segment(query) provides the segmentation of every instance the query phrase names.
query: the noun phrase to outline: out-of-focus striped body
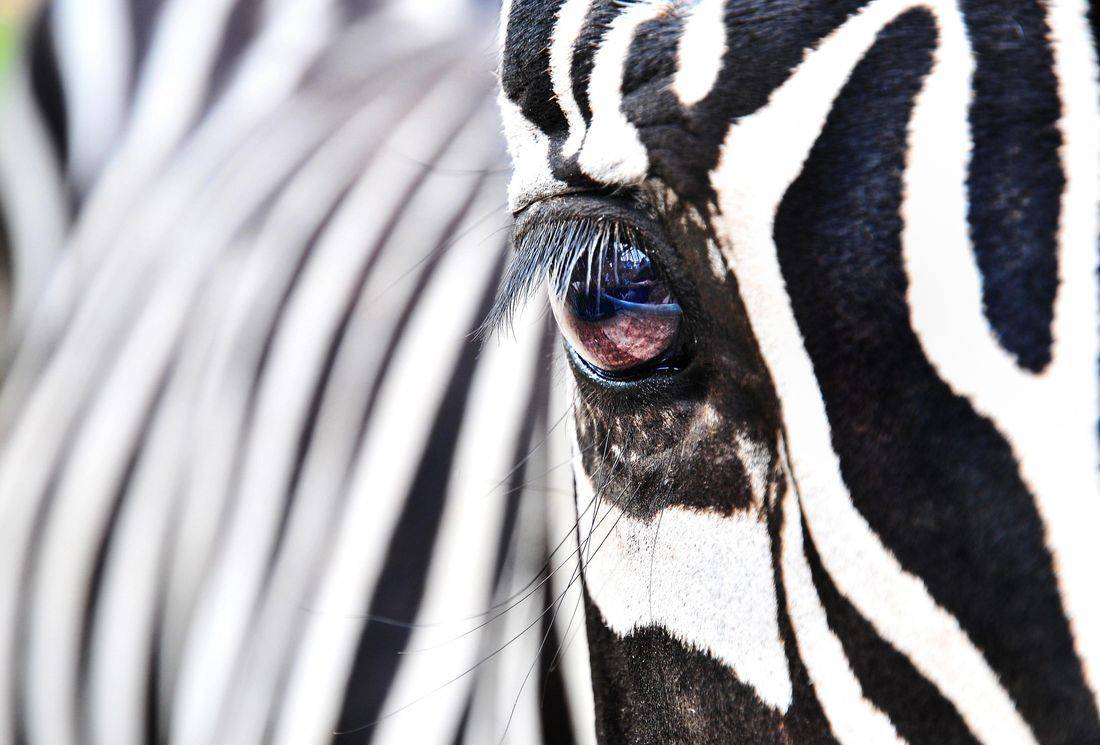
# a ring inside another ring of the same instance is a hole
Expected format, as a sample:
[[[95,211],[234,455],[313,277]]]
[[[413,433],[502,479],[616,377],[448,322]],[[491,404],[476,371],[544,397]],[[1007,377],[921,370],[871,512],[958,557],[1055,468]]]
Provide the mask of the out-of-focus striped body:
[[[166,2],[67,0],[51,5],[31,39],[1,129],[0,183],[10,245],[13,308],[7,330],[7,372],[0,401],[0,743],[123,745],[158,741],[191,745],[321,742],[452,743],[571,741],[569,709],[558,671],[547,672],[564,632],[543,612],[564,588],[565,571],[543,582],[543,562],[569,524],[556,525],[546,505],[571,509],[567,481],[551,464],[569,458],[548,439],[547,327],[535,316],[517,324],[517,340],[483,345],[472,338],[496,289],[510,223],[503,190],[507,174],[493,97],[493,15],[461,3],[172,0]],[[583,643],[571,645],[565,664],[585,673]],[[552,607],[572,611],[575,594]]]

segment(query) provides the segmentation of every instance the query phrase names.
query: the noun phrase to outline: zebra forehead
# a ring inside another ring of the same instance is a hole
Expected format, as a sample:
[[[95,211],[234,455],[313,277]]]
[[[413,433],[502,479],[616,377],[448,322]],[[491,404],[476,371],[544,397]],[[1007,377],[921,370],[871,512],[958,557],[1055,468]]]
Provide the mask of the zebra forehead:
[[[506,115],[505,132],[517,168],[509,191],[512,210],[518,211],[535,201],[576,189],[615,188],[637,184],[648,177],[658,178],[703,212],[717,201],[709,176],[718,164],[729,125],[761,108],[813,47],[866,4],[868,0],[846,0],[834,3],[728,3],[723,0],[620,2],[616,0],[515,0],[505,11],[501,74],[502,98]]]

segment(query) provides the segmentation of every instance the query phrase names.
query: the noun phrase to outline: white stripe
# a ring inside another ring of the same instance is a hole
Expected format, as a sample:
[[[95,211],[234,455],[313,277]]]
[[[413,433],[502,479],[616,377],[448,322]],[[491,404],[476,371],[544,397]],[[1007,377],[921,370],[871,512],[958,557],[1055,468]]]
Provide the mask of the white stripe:
[[[59,70],[65,97],[69,143],[69,169],[73,182],[81,189],[87,188],[98,172],[121,128],[129,94],[131,57],[132,53],[129,6],[125,0],[61,0],[53,5]]]
[[[1086,678],[1100,707],[1100,585],[1095,574],[1100,563],[1100,546],[1095,539],[1095,526],[1100,525],[1100,476],[1096,467],[1096,423],[1100,418],[1100,389],[1095,363],[1100,355],[1100,293],[1097,272],[1100,217],[1100,93],[1097,88],[1098,70],[1095,43],[1086,17],[1092,4],[1078,0],[1054,0],[1047,7],[1063,113],[1059,126],[1065,142],[1060,155],[1066,180],[1059,233],[1059,293],[1056,301],[1053,328],[1055,363],[1066,377],[1065,384],[1051,382],[1063,406],[1061,415],[1045,409],[1049,433],[1074,449],[1061,455],[1074,464],[1072,470],[1054,462],[1037,466],[1058,480],[1041,493],[1040,508],[1048,520],[1048,542],[1053,548],[1060,588]],[[1070,414],[1075,415],[1075,439],[1071,446],[1064,427]],[[1058,440],[1043,438],[1043,453]]]
[[[385,339],[404,301],[401,297],[392,308],[377,308],[365,329],[351,322],[329,384],[287,523],[285,542],[271,569],[271,579],[248,637],[242,640],[241,660],[221,708],[227,734],[218,739],[238,745],[262,741],[264,727],[280,678],[279,673],[302,612],[304,594],[317,569],[326,541],[325,533],[340,500],[343,474],[353,456],[359,414],[384,350],[377,343],[369,346],[376,355],[366,362],[353,357],[352,370],[347,369],[349,339]],[[363,156],[380,134],[393,129],[400,98],[379,96],[334,136],[282,196],[259,237],[237,287],[237,296],[222,321],[223,331],[207,376],[213,382],[199,406],[209,422],[220,422],[235,433],[239,427],[225,424],[240,421],[253,385],[252,376],[282,298],[313,232],[338,199],[343,188],[363,169]],[[204,439],[203,452],[219,447],[234,453],[239,446],[236,436]],[[431,247],[411,246],[402,269]],[[331,426],[334,407],[341,422],[349,423],[333,436]],[[346,271],[350,277],[358,271],[361,256],[351,256]],[[330,296],[315,298],[337,316],[343,309],[330,307]],[[391,182],[394,191],[405,185]],[[380,265],[371,275],[382,274]]]
[[[509,207],[516,211],[549,194],[558,193],[565,188],[565,184],[555,178],[550,167],[550,142],[548,137],[533,123],[524,116],[519,106],[509,100],[502,91],[498,99],[508,148],[513,160],[513,172],[508,191]]]
[[[755,510],[736,512],[728,516],[677,507],[668,507],[649,520],[636,519],[607,502],[598,515],[594,532],[588,533],[593,521],[581,520],[581,541],[592,549],[586,556],[585,579],[593,602],[610,628],[621,637],[656,625],[690,648],[699,649],[731,669],[740,681],[752,687],[763,702],[782,714],[791,706],[792,688],[785,651],[779,632],[771,546],[767,525]],[[579,457],[575,469],[578,505],[587,505],[595,494]]]
[[[905,176],[903,254],[909,282],[908,301],[912,325],[927,356],[943,380],[995,426],[1011,446],[1044,525],[1045,542],[1051,554],[1062,602],[1094,697],[1100,690],[1100,599],[1095,568],[1100,566],[1100,544],[1092,535],[1100,520],[1100,472],[1097,468],[1097,422],[1100,412],[1096,362],[1100,349],[1098,333],[1097,239],[1100,204],[1100,113],[1097,108],[1096,66],[1084,2],[1063,2],[1048,9],[1063,111],[1060,127],[1065,143],[1060,155],[1066,180],[1058,237],[1059,289],[1055,304],[1053,360],[1038,376],[1020,368],[994,335],[983,309],[982,276],[971,247],[967,210],[969,159],[970,52],[962,18],[948,7],[940,13],[942,42],[936,65],[915,105],[910,131],[908,166]]]
[[[277,745],[302,745],[328,743],[337,718],[349,669],[364,621],[362,616],[386,556],[388,544],[440,399],[474,315],[475,306],[489,279],[494,252],[486,250],[486,233],[473,230],[448,251],[419,302],[377,398],[378,404],[360,449],[361,457],[352,480],[347,508],[331,541],[334,550],[317,597],[312,601],[305,635],[295,659],[287,696],[274,729]],[[471,215],[483,216],[495,206],[496,195],[489,191],[473,205]]]
[[[408,707],[381,722],[372,736],[380,743],[448,743],[453,740],[473,679],[472,674],[451,682],[478,661],[478,650],[485,631],[467,632],[501,611],[491,611],[484,617],[491,593],[507,483],[532,388],[524,383],[536,380],[536,365],[545,364],[539,353],[543,324],[530,324],[530,315],[541,315],[533,308],[521,325],[527,327],[518,341],[494,342],[482,353],[458,443],[443,515],[423,599],[416,621],[424,626],[413,633],[382,710],[383,715]],[[541,495],[527,493],[529,498],[540,499]]]
[[[512,102],[501,90],[498,100],[507,147],[512,159],[513,171],[508,190],[509,207],[514,212],[547,195],[560,192],[566,186],[555,178],[550,167],[550,142],[548,137],[532,122],[524,116],[519,106]],[[511,0],[504,0],[501,9],[498,45],[503,52],[510,20]]]
[[[726,29],[724,19],[725,0],[699,0],[686,20],[678,48],[678,67],[672,88],[684,106],[693,106],[709,94],[717,80],[722,68],[723,57],[726,51]]]
[[[574,156],[580,148],[584,140],[586,132],[586,125],[573,93],[573,83],[571,71],[575,43],[584,26],[585,20],[592,4],[592,0],[565,0],[559,10],[550,48],[550,73],[555,97],[566,118],[569,129],[568,137],[562,146],[562,155],[567,158]]]
[[[562,382],[571,378],[562,346],[557,344],[551,370],[550,430],[547,443],[548,460],[546,501],[549,548],[552,552],[564,538],[564,543],[553,558],[557,566],[571,555],[580,556],[577,530],[578,510],[572,477],[571,429],[573,416],[569,411],[572,405],[571,393]],[[553,596],[563,595],[562,608],[568,614],[576,613],[570,629],[568,619],[557,627],[565,645],[561,663],[567,698],[572,716],[574,733],[578,745],[596,745],[594,695],[587,635],[586,615],[580,582],[574,582],[567,591],[566,585],[579,566],[576,558],[554,574],[552,580]]]
[[[53,146],[44,123],[38,115],[32,94],[28,68],[25,62],[6,77],[0,110],[0,196],[7,225],[11,263],[11,326],[17,329],[22,327],[34,306],[38,304],[60,254],[68,219],[65,193]],[[10,421],[0,420],[0,427],[10,426]],[[6,704],[0,694],[0,713]]]
[[[642,181],[648,173],[648,155],[633,124],[628,121],[622,109],[622,85],[627,57],[638,27],[668,11],[672,6],[668,0],[641,0],[627,6],[611,23],[595,54],[588,92],[592,116],[591,124],[579,158],[579,164],[583,172],[604,184],[632,184]]]
[[[789,479],[782,505],[783,523],[781,545],[781,564],[787,607],[799,654],[834,735],[843,745],[869,745],[904,743],[887,717],[864,697],[861,686],[850,667],[841,643],[829,627],[824,609],[817,594],[805,554],[800,507],[794,486]]]
[[[920,580],[905,571],[854,507],[831,445],[830,427],[811,362],[804,347],[778,263],[773,237],[774,216],[779,202],[800,171],[839,90],[884,25],[917,2],[877,0],[823,41],[787,82],[776,91],[765,108],[732,126],[724,145],[721,161],[712,176],[724,218],[724,250],[738,279],[752,326],[775,382],[784,413],[793,470],[801,488],[804,511],[824,565],[842,593],[888,642],[904,654],[956,707],[964,721],[981,741],[988,743],[1032,743],[1035,739],[992,670],[953,616],[937,605]]]
[[[59,744],[76,742],[77,670],[83,613],[97,550],[130,452],[170,354],[186,321],[212,259],[222,250],[250,213],[285,176],[298,148],[309,144],[295,123],[267,149],[241,157],[228,182],[211,184],[211,201],[195,220],[170,233],[160,245],[168,266],[144,279],[147,284],[159,284],[145,308],[132,308],[120,343],[119,350],[80,428],[53,500],[49,520],[38,542],[40,552],[31,599],[27,679],[28,729],[42,741]],[[28,496],[43,492],[57,448],[48,441],[69,425],[67,418],[81,406],[57,406],[73,388],[72,380],[88,378],[84,373],[95,354],[81,356],[74,343],[58,351],[50,368],[27,409],[27,427],[18,433],[9,458],[24,448],[39,445],[46,456],[39,458],[22,483]],[[97,328],[86,342],[113,335],[110,329]],[[245,194],[248,198],[216,199],[218,194]],[[119,303],[105,302],[118,314]]]
[[[314,386],[325,366],[328,346],[341,319],[341,310],[352,295],[370,235],[383,229],[404,195],[400,176],[411,182],[421,171],[419,163],[452,132],[438,125],[454,115],[479,90],[456,84],[457,76],[448,78],[444,95],[435,96],[384,144],[386,159],[372,167],[371,178],[360,183],[354,198],[345,203],[303,271],[272,344],[267,370],[259,390],[235,503],[227,522],[224,549],[208,573],[185,647],[173,722],[173,742],[205,745],[211,742],[215,723],[230,682],[238,648],[249,632],[250,614],[265,573],[281,510],[273,496],[287,493],[304,420],[308,415]],[[404,224],[412,226],[412,233],[393,237],[415,246],[434,242],[441,228],[438,209],[454,191],[453,180],[437,177],[418,190]],[[453,142],[454,147],[471,147],[474,142],[485,148],[485,130],[471,128]]]

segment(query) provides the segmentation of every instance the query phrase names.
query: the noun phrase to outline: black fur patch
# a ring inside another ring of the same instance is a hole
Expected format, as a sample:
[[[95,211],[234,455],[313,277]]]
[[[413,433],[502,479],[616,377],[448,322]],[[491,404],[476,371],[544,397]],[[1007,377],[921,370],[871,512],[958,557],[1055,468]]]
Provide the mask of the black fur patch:
[[[925,11],[912,11],[891,25],[851,76],[799,178],[785,197],[774,229],[784,277],[824,398],[843,475],[857,508],[906,569],[922,579],[937,602],[952,612],[991,665],[1042,742],[1100,742],[1096,708],[1084,683],[1058,596],[1056,581],[1033,500],[1020,479],[1011,449],[991,424],[947,388],[928,363],[910,325],[900,253],[900,174],[904,166],[906,128],[913,100],[929,67],[935,34],[933,18]]]
[[[621,639],[608,628],[586,592],[587,628],[592,649],[591,662],[595,694],[597,735],[601,743],[630,743],[634,745],[725,745],[734,742],[786,745],[792,741],[786,732],[782,717],[759,699],[752,688],[738,681],[731,671],[705,654],[687,648],[659,628],[646,628]]]
[[[975,254],[984,278],[983,292],[987,316],[1002,344],[1025,367],[1038,373],[1051,361],[1051,326],[1057,283],[1056,239],[1064,180],[1058,153],[1063,141],[1057,126],[1060,106],[1045,15],[1047,4],[1036,0],[965,0],[962,4],[975,56],[974,97],[970,118],[974,144],[969,177],[970,201],[969,218]]]

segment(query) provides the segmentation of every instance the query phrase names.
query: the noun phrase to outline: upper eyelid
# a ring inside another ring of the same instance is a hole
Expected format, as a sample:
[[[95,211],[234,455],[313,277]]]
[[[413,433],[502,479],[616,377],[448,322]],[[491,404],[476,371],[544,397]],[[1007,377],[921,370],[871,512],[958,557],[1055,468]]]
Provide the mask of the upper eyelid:
[[[685,277],[677,248],[667,237],[659,220],[640,211],[636,206],[617,199],[588,194],[572,194],[536,201],[523,209],[514,226],[512,240],[512,255],[493,306],[479,334],[483,336],[491,335],[509,324],[516,312],[543,283],[551,268],[562,260],[562,255],[577,248],[566,243],[568,230],[593,235],[601,231],[618,230],[641,242],[673,284],[680,284],[676,277]]]

